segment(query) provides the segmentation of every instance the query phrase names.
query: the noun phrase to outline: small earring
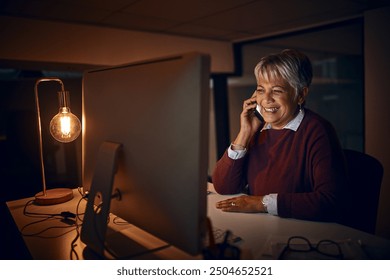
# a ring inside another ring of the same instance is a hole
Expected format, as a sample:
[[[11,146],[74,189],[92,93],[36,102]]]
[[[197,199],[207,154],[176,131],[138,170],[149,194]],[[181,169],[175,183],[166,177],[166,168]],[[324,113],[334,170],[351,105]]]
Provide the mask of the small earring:
[[[299,105],[299,112],[303,111],[302,110],[302,104],[301,103],[297,105]]]

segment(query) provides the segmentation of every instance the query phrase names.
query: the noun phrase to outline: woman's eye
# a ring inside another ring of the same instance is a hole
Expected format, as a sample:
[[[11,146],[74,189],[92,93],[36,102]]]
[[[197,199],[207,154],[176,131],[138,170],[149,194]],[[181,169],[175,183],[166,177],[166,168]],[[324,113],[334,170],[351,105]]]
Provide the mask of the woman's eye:
[[[283,94],[284,91],[280,90],[273,90],[273,93],[278,95]]]
[[[260,94],[264,93],[264,90],[262,89],[256,89],[256,92]]]

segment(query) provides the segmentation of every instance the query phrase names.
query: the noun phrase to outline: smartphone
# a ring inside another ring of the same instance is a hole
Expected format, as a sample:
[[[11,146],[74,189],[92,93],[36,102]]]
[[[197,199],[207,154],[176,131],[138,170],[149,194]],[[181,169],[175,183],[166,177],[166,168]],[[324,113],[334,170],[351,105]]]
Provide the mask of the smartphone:
[[[260,121],[264,123],[265,122],[261,114],[261,106],[257,104],[255,111],[254,109],[254,114]]]

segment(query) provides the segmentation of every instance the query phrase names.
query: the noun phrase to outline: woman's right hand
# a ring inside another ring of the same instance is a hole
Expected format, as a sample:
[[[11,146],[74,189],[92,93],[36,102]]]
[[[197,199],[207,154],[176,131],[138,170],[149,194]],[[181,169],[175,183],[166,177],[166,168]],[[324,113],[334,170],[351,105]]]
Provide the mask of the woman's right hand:
[[[240,146],[247,147],[250,140],[255,133],[255,132],[259,130],[262,123],[261,122],[254,112],[255,112],[257,104],[256,101],[256,92],[254,92],[252,96],[248,99],[243,102],[243,109],[240,115],[240,130],[238,135],[233,143]]]

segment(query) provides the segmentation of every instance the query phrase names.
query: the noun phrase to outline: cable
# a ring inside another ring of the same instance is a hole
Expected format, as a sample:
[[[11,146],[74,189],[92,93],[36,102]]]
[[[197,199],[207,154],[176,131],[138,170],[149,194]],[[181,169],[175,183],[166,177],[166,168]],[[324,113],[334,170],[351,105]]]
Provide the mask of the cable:
[[[85,215],[85,212],[81,213],[79,213],[79,209],[81,202],[81,201],[86,200],[87,202],[87,198],[82,197],[78,202],[76,208],[76,219],[80,221],[82,224],[83,220],[83,219],[80,218],[81,215]]]
[[[35,201],[30,199],[24,206],[23,210],[23,214],[28,217],[38,218],[42,218],[42,219],[29,223],[23,226],[20,230],[21,235],[27,237],[35,237],[47,239],[56,238],[63,236],[75,230],[76,230],[78,236],[78,225],[76,219],[77,215],[69,211],[64,211],[60,213],[44,213],[30,212],[26,209]],[[69,224],[65,226],[51,226],[43,229],[37,232],[31,233],[26,233],[26,229],[36,224],[45,222],[51,220],[60,220]],[[45,236],[41,234],[53,229],[70,229],[63,232],[59,234]]]
[[[76,235],[74,239],[72,240],[71,244],[70,259],[73,260],[73,255],[75,255],[77,260],[79,260],[79,257],[77,251],[76,252],[75,248],[77,245],[76,243],[80,236],[79,225],[76,221],[76,226],[75,231],[76,229]]]
[[[28,234],[21,232],[22,235],[28,237],[35,237],[47,239],[57,238],[65,235],[75,230],[75,227],[73,226],[51,226],[53,227],[49,227],[42,230],[34,233]],[[67,229],[65,228],[69,228],[71,229],[67,231],[57,235],[47,236],[40,236],[40,234],[52,229]],[[23,231],[26,227],[31,225],[30,223],[23,228]],[[42,222],[41,220],[40,222]]]
[[[26,208],[34,202],[34,200],[29,200],[31,201],[26,202],[25,207],[24,205],[23,213],[25,216],[32,217],[43,217],[41,216],[50,217],[62,216],[58,213],[42,213],[28,212]]]
[[[75,216],[77,215],[69,211],[64,211],[60,213],[45,213],[29,212],[27,211],[27,207],[32,204],[33,201],[34,203],[34,200],[31,200],[27,202],[24,207],[23,212],[24,215],[30,217],[49,217],[47,218],[54,217],[62,217],[66,219],[73,218],[77,217]]]
[[[80,218],[80,215],[84,215],[84,213],[79,214],[79,207],[82,200],[87,200],[87,198],[83,197],[78,201],[76,208],[76,219],[75,223],[76,229],[75,227],[76,232],[76,236],[75,237],[72,241],[71,244],[70,259],[73,260],[73,255],[75,255],[76,259],[79,260],[79,256],[75,248],[77,246],[76,242],[77,242],[80,236],[80,226],[82,225],[83,221],[84,220]],[[80,225],[78,222],[79,220],[81,223]]]

